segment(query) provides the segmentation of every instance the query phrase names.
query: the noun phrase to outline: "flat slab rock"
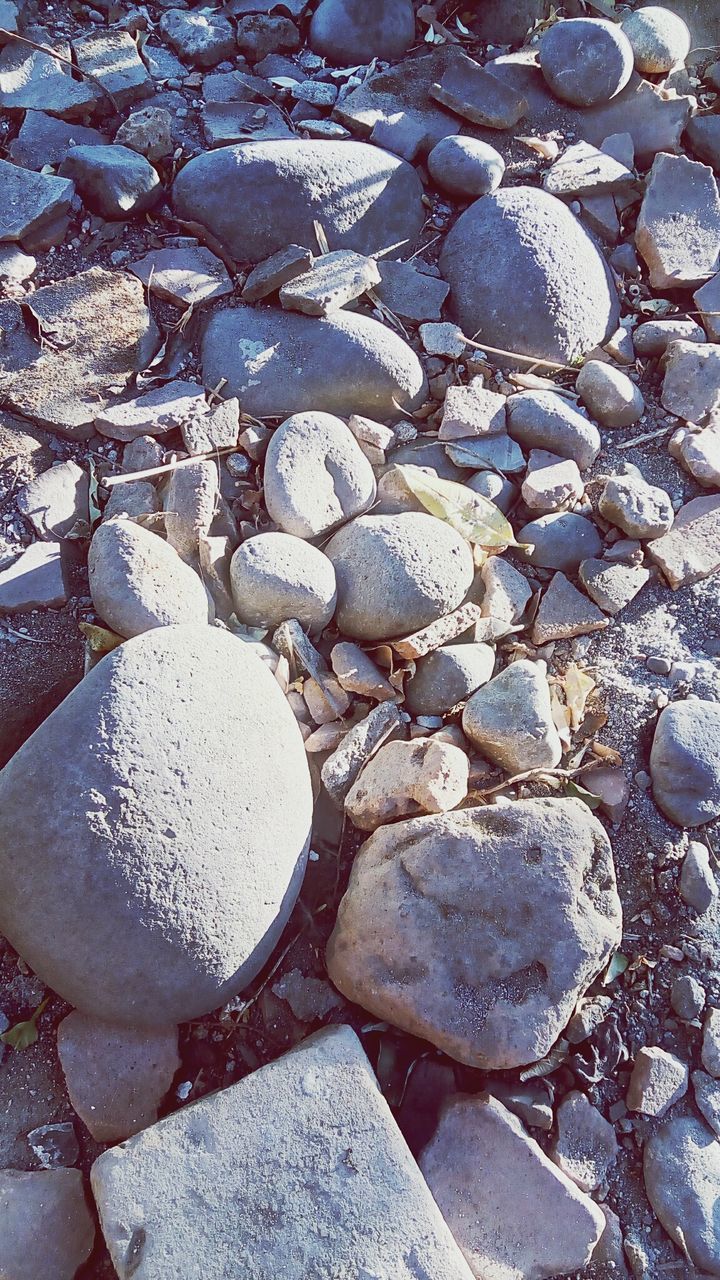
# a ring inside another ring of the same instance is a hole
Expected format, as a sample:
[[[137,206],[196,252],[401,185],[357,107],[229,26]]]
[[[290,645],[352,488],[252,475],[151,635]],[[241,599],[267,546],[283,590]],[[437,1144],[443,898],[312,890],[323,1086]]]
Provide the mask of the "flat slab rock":
[[[543,1057],[566,1025],[577,999],[601,969],[620,938],[621,916],[610,847],[605,831],[579,801],[554,799],[517,801],[508,806],[472,808],[455,813],[414,819],[377,830],[358,853],[327,950],[328,973],[342,993],[374,1014],[434,1044],[462,1063],[490,1070],[514,1067]]]
[[[153,250],[141,259],[131,264],[129,269],[158,297],[177,306],[193,306],[233,293],[233,284],[222,261],[205,246],[192,246],[184,248],[170,248]]]
[[[0,159],[0,241],[18,241],[22,243],[25,237],[38,232],[69,210],[75,191],[73,184],[70,180],[28,170]]]
[[[233,1274],[259,1280],[335,1280],[337,1276],[390,1277],[399,1280],[471,1280],[471,1272],[442,1217],[381,1094],[358,1039],[348,1026],[325,1030],[228,1089],[210,1095],[97,1158],[90,1176],[104,1234],[117,1272],[138,1280],[166,1280],[170,1274],[189,1280],[221,1280]]]
[[[81,1171],[75,1169],[59,1168],[53,1170],[28,1172],[12,1169],[0,1170],[0,1212],[3,1228],[0,1238],[0,1275],[11,1280],[35,1280],[42,1276],[58,1280],[72,1280],[91,1253],[95,1235],[95,1226],[85,1196]]]
[[[720,495],[708,495],[693,499],[682,507],[676,516],[673,528],[661,537],[647,542],[647,550],[651,558],[658,564],[673,590],[699,581],[720,570]]]
[[[714,273],[720,265],[720,197],[712,168],[681,156],[672,156],[664,152],[655,156],[637,222],[634,242],[649,268],[651,285],[656,289],[688,287],[700,284]]]

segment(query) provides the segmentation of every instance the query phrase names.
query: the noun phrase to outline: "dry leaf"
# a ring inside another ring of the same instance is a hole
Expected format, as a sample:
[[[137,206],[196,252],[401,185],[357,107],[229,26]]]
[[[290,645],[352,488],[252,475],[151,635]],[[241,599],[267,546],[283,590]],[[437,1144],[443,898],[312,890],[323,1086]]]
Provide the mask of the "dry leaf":
[[[584,718],[587,700],[590,694],[596,686],[596,681],[576,664],[572,663],[567,666],[563,681],[566,703],[570,714],[571,726],[573,730],[578,730]]]
[[[522,143],[535,151],[546,160],[553,161],[557,158],[560,153],[560,148],[558,144],[555,140],[529,136],[517,136],[516,141]]]
[[[111,630],[97,625],[84,622],[79,622],[79,629],[84,635],[93,653],[107,654],[123,643],[125,638]]]
[[[459,483],[442,479],[430,470],[411,465],[398,465],[397,469],[405,483],[414,495],[431,514],[446,522],[468,541],[486,548],[504,548],[510,545],[518,545],[515,541],[512,528],[503,514],[492,502]]]
[[[571,746],[571,721],[569,709],[563,701],[556,685],[550,685],[550,696],[552,717],[562,743],[566,750]]]

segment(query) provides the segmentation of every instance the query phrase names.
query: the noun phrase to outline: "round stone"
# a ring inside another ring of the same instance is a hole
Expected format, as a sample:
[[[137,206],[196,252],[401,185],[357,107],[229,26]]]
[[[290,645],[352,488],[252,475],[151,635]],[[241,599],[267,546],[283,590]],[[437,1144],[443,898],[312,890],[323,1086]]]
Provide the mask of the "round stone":
[[[617,95],[627,83],[633,70],[633,49],[627,36],[618,25],[602,19],[576,18],[554,23],[542,37],[539,49],[539,62],[544,79],[555,96],[576,106],[590,106],[608,101]]]
[[[130,520],[119,517],[102,522],[91,541],[88,559],[90,591],[95,609],[106,624],[122,636],[131,637],[153,628],[176,624],[208,622],[208,597],[199,575],[180,558],[176,550],[155,533]]]
[[[367,63],[373,58],[390,61],[400,58],[413,42],[415,31],[415,18],[411,0],[365,0],[359,5],[356,0],[322,0],[312,17],[309,33],[309,43],[312,49],[335,65],[348,66]]]
[[[636,70],[644,74],[663,74],[684,62],[690,50],[691,42],[690,32],[684,21],[676,14],[661,6],[650,5],[636,10],[628,15],[622,23],[622,30],[628,39],[633,51]]]
[[[671,704],[663,709],[657,723],[650,756],[650,767],[655,801],[664,814],[679,827],[693,827],[709,822],[720,815],[720,755],[717,750],[720,739],[720,703],[693,698]]]
[[[273,628],[288,619],[297,619],[303,628],[313,632],[321,631],[332,619],[336,602],[336,583],[333,565],[323,552],[307,541],[282,532],[269,532],[247,539],[235,552],[230,563],[230,579],[236,614],[239,620],[249,626]]]
[[[312,816],[312,789],[302,737],[291,710],[274,677],[249,646],[226,631],[205,626],[171,626],[145,632],[106,655],[18,751],[0,775],[0,930],[38,975],[72,1005],[107,1021],[155,1027],[197,1018],[224,1003],[256,975],[269,956],[293,907],[304,873]]]
[[[576,381],[576,389],[583,403],[592,417],[608,428],[620,428],[632,425],[640,419],[645,409],[643,396],[636,384],[620,369],[599,360],[589,360],[579,372]]]
[[[720,1144],[711,1130],[701,1121],[692,1116],[674,1116],[651,1134],[645,1145],[643,1167],[645,1187],[652,1208],[670,1237],[701,1273],[716,1276],[720,1274],[720,1225],[717,1208],[720,1197]]]
[[[436,184],[443,190],[453,195],[464,197],[476,197],[485,195],[495,190],[501,183],[505,169],[505,163],[501,155],[492,146],[479,140],[461,135],[453,135],[444,138],[435,145],[427,159],[428,171]]]
[[[373,469],[350,430],[341,419],[321,411],[293,414],[274,432],[267,450],[264,468],[264,496],[269,515],[284,531],[300,538],[312,538],[323,534],[345,521],[365,511],[375,499],[376,487]]]
[[[324,549],[335,567],[338,595],[336,621],[341,632],[353,638],[374,640],[409,634],[430,624],[461,604],[473,581],[474,567],[470,546],[446,523],[426,513],[406,512],[395,515],[360,517],[338,531]]]
[[[415,673],[405,685],[405,708],[413,715],[435,716],[443,715],[464,701],[491,678],[495,661],[495,652],[491,646],[478,642],[443,646],[418,661]]]

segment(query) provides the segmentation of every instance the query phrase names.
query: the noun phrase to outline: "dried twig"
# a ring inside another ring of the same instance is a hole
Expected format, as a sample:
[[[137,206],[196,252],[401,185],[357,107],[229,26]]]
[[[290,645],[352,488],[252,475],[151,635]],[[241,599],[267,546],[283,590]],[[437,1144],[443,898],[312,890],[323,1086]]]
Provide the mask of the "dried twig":
[[[187,467],[198,461],[212,459],[216,457],[238,451],[238,445],[221,447],[164,464],[132,473],[126,473],[104,478],[102,482],[104,488],[112,488],[118,485],[134,481],[147,479],[166,474],[179,469]]]
[[[505,790],[509,787],[525,781],[541,781],[547,777],[555,777],[563,779],[570,779],[589,770],[597,768],[597,763],[593,761],[573,769],[551,768],[538,768],[526,771],[510,778],[490,788],[472,792],[474,796],[481,797],[489,796]]]
[[[521,360],[531,365],[548,368],[559,371],[577,374],[580,370],[552,361],[490,346],[486,343],[478,342],[463,335],[464,342],[470,347],[496,355],[514,360]]]
[[[640,435],[617,445],[618,449],[625,449],[657,439],[675,429],[671,426],[667,426],[658,430]]]
[[[68,58],[49,47],[36,42],[26,37],[0,27],[0,35],[4,36],[9,41],[19,42],[47,55],[66,65],[86,79],[95,84],[102,94],[108,98],[111,103],[116,114],[121,112],[117,101],[111,92],[97,76],[77,65]]]

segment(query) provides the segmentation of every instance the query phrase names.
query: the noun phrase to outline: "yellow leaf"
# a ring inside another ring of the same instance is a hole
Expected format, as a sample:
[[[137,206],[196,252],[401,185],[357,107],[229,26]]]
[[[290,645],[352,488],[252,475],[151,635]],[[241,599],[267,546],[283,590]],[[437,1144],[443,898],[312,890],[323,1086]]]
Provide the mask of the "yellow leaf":
[[[550,688],[551,711],[553,720],[563,745],[566,749],[570,747],[571,743],[570,732],[570,714],[568,708],[563,702],[556,687],[553,684]]]
[[[92,651],[98,653],[107,654],[124,642],[124,637],[104,627],[80,621],[79,628],[85,636]]]
[[[516,545],[512,528],[503,514],[492,502],[459,483],[442,479],[433,471],[410,465],[400,465],[396,468],[400,473],[404,482],[414,495],[431,514],[446,522],[468,541],[485,548],[495,548]]]
[[[590,694],[596,686],[594,679],[572,662],[565,671],[564,684],[566,702],[570,715],[572,728],[577,731],[584,717],[587,700]]]

